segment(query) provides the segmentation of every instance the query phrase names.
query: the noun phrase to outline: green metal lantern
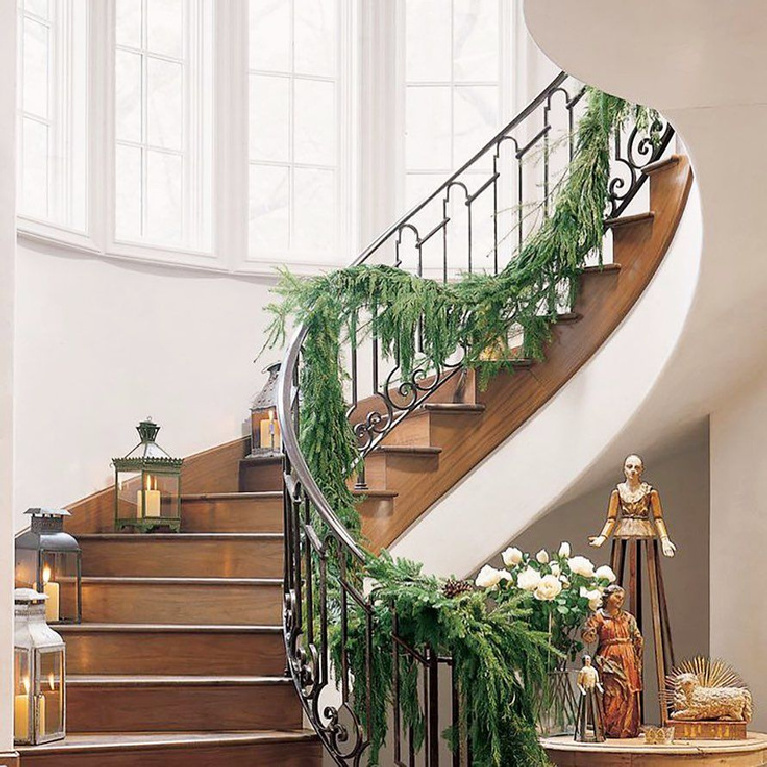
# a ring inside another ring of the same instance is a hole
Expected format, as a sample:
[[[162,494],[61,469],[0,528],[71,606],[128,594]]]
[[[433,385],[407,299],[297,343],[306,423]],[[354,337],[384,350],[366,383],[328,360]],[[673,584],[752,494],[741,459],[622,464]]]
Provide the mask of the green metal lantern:
[[[181,524],[180,497],[181,472],[183,459],[170,457],[155,441],[160,428],[149,416],[136,427],[141,441],[127,456],[111,460],[115,470],[115,529],[119,531],[126,529],[141,532],[162,531],[179,532]]]

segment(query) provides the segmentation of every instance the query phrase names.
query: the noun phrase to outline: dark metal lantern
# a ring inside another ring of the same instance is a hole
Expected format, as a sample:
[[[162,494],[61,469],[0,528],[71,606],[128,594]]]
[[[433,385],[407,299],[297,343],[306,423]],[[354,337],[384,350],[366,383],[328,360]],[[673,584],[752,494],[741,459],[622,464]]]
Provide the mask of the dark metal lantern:
[[[44,593],[47,597],[45,612],[46,621],[51,624],[66,623],[81,623],[82,617],[81,599],[82,595],[82,556],[80,546],[75,538],[63,530],[64,518],[70,514],[64,509],[31,508],[24,513],[31,516],[30,529],[18,536],[15,542],[15,586]]]
[[[111,460],[115,470],[115,530],[131,529],[138,532],[162,531],[179,532],[181,524],[180,494],[181,472],[183,459],[173,458],[155,442],[160,427],[148,417],[136,427],[141,441],[127,456]]]
[[[281,450],[281,438],[280,429],[277,417],[277,388],[281,363],[277,362],[270,365],[263,371],[269,374],[268,380],[251,405],[251,436],[252,454],[257,455],[279,454]]]

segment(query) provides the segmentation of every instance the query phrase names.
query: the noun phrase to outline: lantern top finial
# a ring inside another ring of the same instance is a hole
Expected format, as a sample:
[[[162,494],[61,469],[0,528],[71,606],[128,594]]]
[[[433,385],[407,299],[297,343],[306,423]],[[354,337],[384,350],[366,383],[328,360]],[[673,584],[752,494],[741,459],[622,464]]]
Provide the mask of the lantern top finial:
[[[44,603],[48,598],[46,594],[40,593],[30,588],[16,588],[14,591],[14,603],[17,605],[27,605]]]
[[[154,423],[151,416],[147,416],[144,420],[140,422],[138,426],[136,427],[142,442],[154,442],[160,429],[160,426]]]
[[[277,390],[278,378],[281,367],[281,362],[275,362],[265,368],[262,372],[268,373],[269,377],[262,390],[257,394],[252,403],[251,410],[256,411],[271,409],[277,407]]]

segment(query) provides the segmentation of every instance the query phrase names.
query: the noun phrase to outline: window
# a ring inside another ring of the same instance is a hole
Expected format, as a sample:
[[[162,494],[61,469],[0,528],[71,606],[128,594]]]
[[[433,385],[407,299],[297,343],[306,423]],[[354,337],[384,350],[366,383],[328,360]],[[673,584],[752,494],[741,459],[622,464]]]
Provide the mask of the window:
[[[250,188],[249,233],[251,254],[299,253],[306,257],[328,256],[339,244],[340,224],[339,187],[340,183],[339,128],[341,122],[339,69],[340,61],[338,0],[250,0],[249,76],[250,98]]]
[[[499,0],[404,0],[404,107],[405,111],[404,182],[404,209],[416,203],[474,154],[502,125],[502,71],[504,50],[511,42],[508,26],[504,19],[502,4]]]
[[[18,211],[20,216],[83,232],[87,225],[87,43],[87,21],[86,4],[76,0],[23,0],[19,6],[19,65],[18,110],[19,114]]]
[[[116,0],[114,63],[114,136],[115,142],[114,185],[115,189],[114,236],[117,241],[146,243],[204,251],[211,249],[212,82],[212,5],[210,0]]]

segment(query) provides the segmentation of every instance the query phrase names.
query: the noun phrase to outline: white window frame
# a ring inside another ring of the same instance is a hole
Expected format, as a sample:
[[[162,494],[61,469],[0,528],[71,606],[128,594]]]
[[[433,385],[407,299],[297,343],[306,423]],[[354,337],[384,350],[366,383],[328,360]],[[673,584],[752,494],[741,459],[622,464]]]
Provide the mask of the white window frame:
[[[34,238],[62,240],[86,246],[91,244],[87,234],[90,221],[90,209],[86,210],[84,227],[78,228],[63,222],[71,220],[71,215],[62,215],[62,209],[70,209],[75,192],[72,165],[71,137],[75,129],[75,109],[71,109],[71,81],[73,74],[75,53],[72,48],[70,33],[73,22],[74,6],[80,0],[58,0],[55,6],[56,15],[51,23],[23,9],[23,2],[17,3],[17,19],[19,63],[20,72],[23,72],[23,18],[25,14],[49,27],[50,64],[47,99],[49,114],[45,123],[49,130],[49,145],[54,144],[57,148],[58,163],[48,163],[49,182],[47,186],[49,213],[55,211],[45,219],[17,211],[17,230]],[[18,93],[18,139],[20,151],[23,138],[21,126],[23,117],[39,120],[37,116],[25,114],[23,108],[23,92]],[[90,124],[87,86],[82,95],[86,102],[78,106],[85,111],[85,144],[87,153]],[[20,161],[17,165],[17,185],[20,190],[23,170]],[[86,171],[85,195],[90,195],[90,173]],[[89,68],[89,51],[86,51],[86,68]],[[58,95],[65,92],[68,98],[62,98]],[[90,169],[90,157],[85,166]]]
[[[348,265],[355,256],[358,248],[357,224],[359,207],[358,196],[353,193],[359,164],[358,132],[355,121],[357,110],[359,83],[359,14],[357,0],[338,0],[336,20],[339,38],[336,85],[336,156],[335,175],[337,210],[336,254],[304,252],[296,249],[252,252],[248,241],[242,260],[237,265],[238,270],[249,273],[272,274],[275,266],[287,266],[297,273],[314,273],[319,270]],[[249,64],[249,51],[246,44],[245,84],[249,116],[250,74],[261,74],[260,70],[251,70]],[[287,163],[273,163],[281,167],[289,167],[291,176],[294,168],[321,167],[293,162],[291,146],[291,160]],[[264,161],[252,161],[249,154],[249,137],[246,133],[246,172],[252,165],[270,165]],[[290,73],[290,79],[310,79],[330,82],[330,77]],[[249,220],[246,208],[245,235],[249,241]],[[290,208],[292,216],[294,191],[292,182]],[[243,26],[249,30],[249,20],[246,15]],[[262,72],[268,76],[280,76],[270,72]],[[243,6],[249,6],[249,0],[244,0]],[[249,177],[245,180],[249,191]]]

